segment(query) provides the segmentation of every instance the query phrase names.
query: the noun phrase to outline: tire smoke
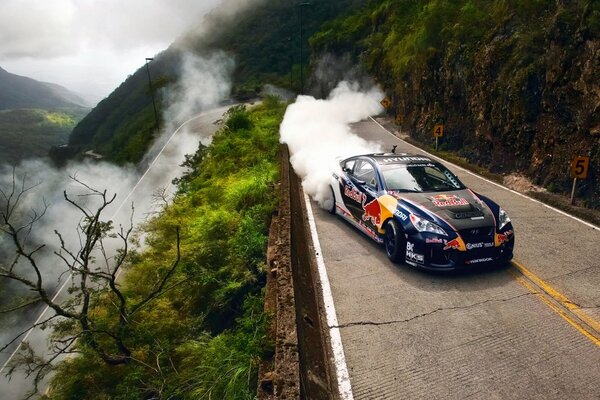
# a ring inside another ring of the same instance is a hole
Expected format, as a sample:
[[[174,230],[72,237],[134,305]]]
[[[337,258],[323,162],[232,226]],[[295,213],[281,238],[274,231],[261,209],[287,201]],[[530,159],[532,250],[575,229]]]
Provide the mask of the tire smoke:
[[[336,168],[336,160],[354,155],[381,151],[380,145],[366,141],[352,132],[350,124],[354,123],[383,111],[379,102],[384,96],[381,90],[375,87],[361,92],[358,84],[343,81],[332,91],[327,99],[316,99],[310,96],[299,96],[294,104],[288,107],[280,129],[280,142],[288,145],[290,152],[290,161],[295,172],[301,178],[304,191],[326,209],[330,200],[330,182],[331,174]]]

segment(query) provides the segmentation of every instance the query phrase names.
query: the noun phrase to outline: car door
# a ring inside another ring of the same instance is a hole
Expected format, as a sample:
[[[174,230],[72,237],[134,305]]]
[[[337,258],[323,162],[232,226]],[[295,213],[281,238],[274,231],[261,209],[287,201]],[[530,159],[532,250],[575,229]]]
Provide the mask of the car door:
[[[352,173],[348,173],[350,184],[344,188],[344,201],[348,209],[354,217],[356,219],[364,223],[370,228],[375,229],[380,217],[380,213],[376,199],[379,188],[375,167],[368,159],[357,159],[354,163]]]

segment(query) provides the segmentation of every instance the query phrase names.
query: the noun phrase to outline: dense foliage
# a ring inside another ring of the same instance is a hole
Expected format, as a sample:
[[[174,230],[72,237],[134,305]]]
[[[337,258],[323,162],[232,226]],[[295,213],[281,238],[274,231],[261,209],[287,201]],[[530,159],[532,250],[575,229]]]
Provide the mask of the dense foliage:
[[[278,128],[286,106],[273,99],[268,99],[260,105],[248,110],[243,107],[234,107],[229,112],[223,128],[215,135],[212,144],[187,159],[188,173],[179,180],[179,191],[174,201],[145,227],[147,247],[143,252],[133,255],[121,284],[126,296],[134,301],[149,291],[176,251],[174,236],[176,227],[180,228],[182,258],[175,274],[170,280],[165,294],[142,309],[129,324],[126,345],[133,350],[132,360],[128,365],[112,366],[105,365],[82,339],[76,345],[81,354],[64,361],[53,379],[50,399],[106,399],[174,398],[179,399],[252,399],[256,391],[257,361],[271,351],[265,337],[267,317],[263,312],[264,263],[269,221],[278,201],[275,185],[277,177]],[[104,325],[113,326],[118,320],[114,304],[108,294],[98,300],[93,313],[103,317]]]
[[[444,122],[447,134],[442,144],[443,148],[458,152],[471,161],[500,172],[518,171],[528,174],[538,183],[554,190],[569,190],[570,180],[566,172],[572,156],[591,155],[595,174],[580,186],[589,206],[600,207],[600,145],[593,134],[600,134],[599,95],[600,2],[588,0],[565,1],[545,0],[520,1],[496,0],[433,0],[423,1],[401,0],[377,0],[351,15],[328,23],[310,39],[315,53],[352,54],[372,76],[376,76],[393,101],[392,114],[400,116],[411,135],[424,142],[431,142],[433,124]]]

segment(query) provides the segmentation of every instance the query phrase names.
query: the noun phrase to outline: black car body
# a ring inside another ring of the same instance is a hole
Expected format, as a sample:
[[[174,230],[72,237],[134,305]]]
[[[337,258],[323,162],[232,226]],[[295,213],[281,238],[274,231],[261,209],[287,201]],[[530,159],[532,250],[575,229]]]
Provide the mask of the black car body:
[[[446,270],[480,265],[505,263],[512,259],[514,243],[514,231],[508,215],[495,202],[465,187],[459,179],[443,165],[426,156],[411,154],[369,154],[347,158],[339,163],[339,169],[332,174],[331,189],[334,202],[329,205],[330,212],[339,214],[374,240],[385,245],[386,253],[391,260],[429,269]]]

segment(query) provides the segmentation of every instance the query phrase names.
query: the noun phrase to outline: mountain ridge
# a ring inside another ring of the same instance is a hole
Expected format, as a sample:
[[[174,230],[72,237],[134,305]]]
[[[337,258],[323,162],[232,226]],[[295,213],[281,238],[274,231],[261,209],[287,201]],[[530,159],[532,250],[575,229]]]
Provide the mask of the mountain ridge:
[[[0,110],[29,108],[40,109],[47,109],[51,110],[63,108],[84,108],[88,107],[88,103],[79,96],[63,86],[53,83],[40,81],[24,76],[11,73],[0,67]]]

